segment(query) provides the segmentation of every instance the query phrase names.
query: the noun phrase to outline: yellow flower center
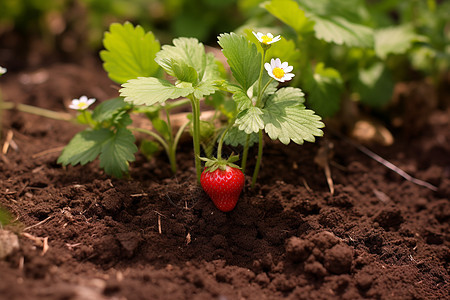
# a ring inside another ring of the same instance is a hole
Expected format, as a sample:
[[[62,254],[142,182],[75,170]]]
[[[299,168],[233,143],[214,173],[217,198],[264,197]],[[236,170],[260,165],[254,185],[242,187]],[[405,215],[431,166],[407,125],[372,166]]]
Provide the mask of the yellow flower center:
[[[261,37],[262,41],[262,43],[267,44],[273,40],[273,38],[269,37],[266,35],[265,35]]]
[[[273,75],[277,78],[280,79],[285,75],[285,74],[284,70],[281,68],[277,67],[272,70]]]
[[[82,102],[81,102],[77,104],[78,108],[80,109],[84,109],[86,107],[86,103]]]

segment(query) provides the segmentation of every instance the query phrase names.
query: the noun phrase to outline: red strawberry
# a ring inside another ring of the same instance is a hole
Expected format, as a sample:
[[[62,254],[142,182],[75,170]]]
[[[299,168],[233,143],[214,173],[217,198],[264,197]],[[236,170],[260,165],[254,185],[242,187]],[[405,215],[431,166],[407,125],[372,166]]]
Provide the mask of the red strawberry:
[[[213,164],[207,165],[201,175],[201,185],[204,190],[209,196],[218,209],[224,212],[230,212],[236,205],[245,182],[245,178],[243,172],[238,167],[228,163],[223,164],[223,162],[218,164]]]

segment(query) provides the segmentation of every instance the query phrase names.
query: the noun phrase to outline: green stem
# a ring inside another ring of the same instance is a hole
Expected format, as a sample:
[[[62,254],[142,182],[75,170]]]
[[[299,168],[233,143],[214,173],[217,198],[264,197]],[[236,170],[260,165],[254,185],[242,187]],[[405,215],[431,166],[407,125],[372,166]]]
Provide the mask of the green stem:
[[[172,144],[171,145],[170,149],[169,160],[171,164],[171,168],[173,173],[176,173],[177,169],[176,156],[176,149],[181,136],[185,129],[190,123],[191,122],[186,122],[185,124],[180,127],[176,134]]]
[[[221,160],[222,150],[224,139],[226,134],[229,130],[234,124],[234,117],[225,129],[221,135],[218,145],[217,159],[220,160]]]
[[[197,175],[197,179],[198,183],[200,183],[201,171],[200,148],[200,114],[199,101],[192,95],[191,94],[190,98],[192,106],[193,116],[193,144],[195,160],[195,166]]]
[[[169,111],[172,109],[183,106],[189,103],[191,101],[188,99],[181,99],[183,100],[179,100],[172,102],[167,102],[166,106],[165,104],[165,109]]]
[[[176,135],[175,134],[174,143],[174,148],[176,148],[181,137],[181,136],[186,128],[191,122],[190,120],[189,122],[187,122],[180,127]]]
[[[257,100],[254,107],[261,107],[262,97],[264,92],[273,80],[273,77],[267,82],[263,88],[261,88],[263,74],[265,57],[266,53],[266,49],[263,49],[263,53],[258,85],[258,93]],[[263,135],[262,130],[259,130],[258,135],[259,135],[258,154],[256,163],[252,179],[252,183],[251,187],[253,188],[256,182],[261,164],[263,148]],[[246,144],[244,149],[243,166],[243,170],[245,170],[248,152],[249,142],[249,136],[247,136]]]
[[[251,187],[254,188],[258,175],[262,158],[263,148],[263,137],[262,130],[260,130],[259,133],[259,137],[258,154],[256,163],[252,179],[252,182]]]
[[[171,168],[172,173],[175,174],[177,170],[176,155],[176,150],[174,144],[174,138],[171,123],[169,109],[165,105],[165,110],[168,128],[169,130],[169,138],[168,145],[169,151],[168,156]]]
[[[270,84],[270,83],[275,79],[271,78],[270,79],[263,88],[259,94],[255,105],[256,107],[260,107],[262,99],[262,94],[263,96],[264,92]]]
[[[61,112],[57,112],[28,105],[19,103],[3,102],[1,103],[0,104],[0,109],[9,109],[7,110],[15,109],[19,111],[33,114],[56,120],[69,121],[73,120],[73,118],[71,114]]]
[[[241,168],[242,172],[245,173],[245,172],[247,161],[248,154],[249,148],[250,135],[247,135],[245,144],[243,152]]]
[[[83,116],[85,122],[89,127],[94,128],[95,124],[93,124],[92,120],[88,114],[88,111],[87,110],[83,110],[79,113]]]
[[[170,155],[170,153],[169,146],[165,140],[160,136],[156,133],[152,131],[140,128],[132,127],[127,127],[128,129],[132,131],[139,132],[146,134],[154,138],[162,145],[166,152],[169,157]]]
[[[263,49],[263,53],[262,58],[260,72],[258,80],[258,92],[257,103],[259,99],[260,98],[261,90],[262,81],[264,68],[264,63],[267,49]]]
[[[169,110],[165,106],[165,111],[166,115],[167,123],[169,130],[169,139],[168,143],[169,145],[173,145],[174,137],[173,135],[171,123]]]

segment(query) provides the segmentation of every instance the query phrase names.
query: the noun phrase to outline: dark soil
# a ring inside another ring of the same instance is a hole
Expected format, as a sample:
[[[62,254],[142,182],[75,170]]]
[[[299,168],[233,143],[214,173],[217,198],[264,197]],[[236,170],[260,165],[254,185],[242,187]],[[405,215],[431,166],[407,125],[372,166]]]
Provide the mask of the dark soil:
[[[319,143],[287,146],[267,141],[258,186],[249,189],[250,176],[236,208],[230,213],[220,213],[196,183],[189,137],[182,143],[179,153],[180,170],[173,176],[163,154],[149,161],[139,154],[131,167],[131,180],[109,178],[95,164],[63,168],[55,162],[62,148],[80,128],[76,125],[15,111],[4,111],[2,145],[8,132],[12,132],[17,149],[11,146],[0,162],[0,203],[17,217],[17,222],[7,227],[19,236],[20,247],[0,262],[0,299],[16,300],[39,299],[287,299],[449,299],[450,222],[450,109],[442,104],[431,109],[422,126],[413,132],[395,131],[395,142],[391,147],[371,146],[373,150],[413,176],[429,182],[439,188],[434,191],[407,181],[341,139],[328,133]],[[70,100],[84,94],[102,101],[118,94],[97,61],[88,59],[76,64],[52,64],[40,69],[10,72],[1,78],[0,85],[5,101],[24,103],[64,112]],[[319,148],[325,142],[334,144],[334,154],[330,164],[336,192],[331,196],[323,170],[313,162]],[[417,93],[406,93],[406,98],[415,96],[414,103],[427,101],[426,97],[417,99]]]

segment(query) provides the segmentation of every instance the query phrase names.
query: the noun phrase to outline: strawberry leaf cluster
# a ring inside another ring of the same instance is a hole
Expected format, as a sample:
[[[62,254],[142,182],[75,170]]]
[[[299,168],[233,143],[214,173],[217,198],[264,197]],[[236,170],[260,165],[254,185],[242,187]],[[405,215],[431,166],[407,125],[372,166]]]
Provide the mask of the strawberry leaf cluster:
[[[135,138],[131,131],[126,128],[131,123],[131,119],[127,112],[131,107],[120,98],[116,98],[105,102],[96,107],[92,113],[85,111],[83,115],[89,117],[82,119],[87,121],[92,127],[84,130],[75,135],[69,143],[64,149],[57,162],[65,166],[69,164],[74,165],[80,164],[84,165],[94,160],[98,157],[100,161],[100,167],[104,169],[106,173],[117,177],[122,177],[124,173],[128,172],[129,163],[135,160],[134,153],[138,150],[135,144]]]

